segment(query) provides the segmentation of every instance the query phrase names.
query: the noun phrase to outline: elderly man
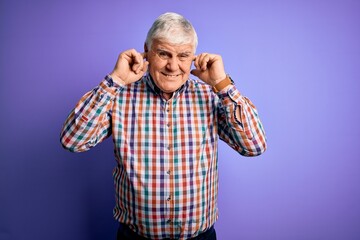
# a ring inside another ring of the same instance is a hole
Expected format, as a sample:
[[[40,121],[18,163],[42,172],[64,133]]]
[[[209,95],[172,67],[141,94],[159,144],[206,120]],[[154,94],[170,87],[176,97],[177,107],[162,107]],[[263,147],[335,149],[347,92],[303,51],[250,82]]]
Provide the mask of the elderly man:
[[[142,54],[133,49],[122,52],[119,56],[113,71],[95,88],[84,95],[67,118],[61,134],[61,142],[66,149],[75,152],[86,151],[111,135],[113,139],[117,164],[113,172],[116,196],[116,205],[114,209],[114,218],[119,221],[118,239],[216,239],[216,234],[213,226],[218,217],[217,201],[218,189],[218,137],[243,156],[255,156],[264,152],[266,148],[265,134],[256,109],[250,100],[240,94],[230,77],[226,74],[221,56],[208,53],[196,55],[197,37],[195,30],[188,20],[175,13],[165,13],[157,18],[148,33]],[[190,73],[201,79],[195,80],[190,78]],[[193,62],[196,69],[190,70]]]

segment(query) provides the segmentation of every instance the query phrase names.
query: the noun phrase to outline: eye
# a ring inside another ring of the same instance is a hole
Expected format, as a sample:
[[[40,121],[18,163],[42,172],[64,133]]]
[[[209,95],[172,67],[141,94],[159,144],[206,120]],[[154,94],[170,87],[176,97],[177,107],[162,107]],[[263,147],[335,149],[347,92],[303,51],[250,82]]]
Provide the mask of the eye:
[[[169,59],[170,58],[169,53],[168,53],[164,51],[160,51],[157,53],[160,58],[163,59]]]
[[[179,60],[184,61],[189,59],[190,58],[190,54],[186,53],[183,53],[178,55]]]

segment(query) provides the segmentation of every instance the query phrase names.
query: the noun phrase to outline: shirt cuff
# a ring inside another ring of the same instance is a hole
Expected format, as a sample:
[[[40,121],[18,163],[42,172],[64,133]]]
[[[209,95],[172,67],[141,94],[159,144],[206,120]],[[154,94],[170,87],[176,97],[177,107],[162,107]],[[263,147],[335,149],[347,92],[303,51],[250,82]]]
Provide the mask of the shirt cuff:
[[[106,75],[103,81],[99,84],[102,89],[106,92],[111,93],[109,94],[114,95],[116,94],[124,88],[124,86],[119,84],[114,81],[113,80],[110,75]]]
[[[231,85],[230,87],[220,91],[217,93],[218,97],[222,100],[223,105],[227,106],[235,103],[237,104],[242,103],[244,102],[243,98],[241,94],[237,89],[235,85]]]

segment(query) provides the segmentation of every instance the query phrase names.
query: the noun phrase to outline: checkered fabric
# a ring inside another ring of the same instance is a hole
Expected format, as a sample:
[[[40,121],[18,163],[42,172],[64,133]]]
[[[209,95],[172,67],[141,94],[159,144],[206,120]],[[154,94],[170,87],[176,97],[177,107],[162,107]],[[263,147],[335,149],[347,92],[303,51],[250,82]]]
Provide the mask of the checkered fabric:
[[[61,135],[61,142],[66,149],[75,152],[85,151],[112,135],[117,164],[113,172],[116,196],[116,205],[114,209],[114,217],[119,221],[126,224],[138,234],[151,239],[183,239],[194,237],[210,228],[218,217],[217,201],[218,189],[218,137],[243,156],[255,156],[261,154],[266,148],[265,134],[256,109],[249,99],[241,95],[234,85],[215,94],[209,85],[199,81],[190,79],[176,92],[170,100],[165,100],[149,75],[145,75],[140,81],[124,86],[118,85],[108,76],[95,88],[83,96],[66,120]]]

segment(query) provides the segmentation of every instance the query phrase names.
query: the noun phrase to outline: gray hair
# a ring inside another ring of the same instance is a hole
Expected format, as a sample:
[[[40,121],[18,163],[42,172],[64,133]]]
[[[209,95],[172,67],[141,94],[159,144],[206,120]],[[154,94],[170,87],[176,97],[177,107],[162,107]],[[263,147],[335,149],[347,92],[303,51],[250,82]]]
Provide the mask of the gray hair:
[[[194,47],[194,54],[197,48],[198,40],[197,35],[195,30],[190,22],[182,16],[176,13],[169,12],[161,15],[157,18],[150,29],[149,29],[145,43],[149,50],[151,46],[154,39],[163,39],[171,43],[176,44],[187,44],[192,43]]]

